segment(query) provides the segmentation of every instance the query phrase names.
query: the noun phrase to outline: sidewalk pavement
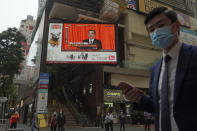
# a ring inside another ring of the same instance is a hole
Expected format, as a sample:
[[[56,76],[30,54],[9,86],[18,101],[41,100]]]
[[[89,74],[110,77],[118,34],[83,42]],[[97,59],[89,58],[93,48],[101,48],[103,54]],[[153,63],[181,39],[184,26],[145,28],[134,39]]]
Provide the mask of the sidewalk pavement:
[[[100,127],[86,127],[82,128],[84,127],[77,128],[73,128],[67,127],[66,126],[65,131],[105,131],[105,129]],[[142,125],[139,126],[125,125],[125,131],[144,131],[144,126]],[[31,131],[31,127],[20,123],[18,123],[17,128],[19,129],[23,129],[25,131]],[[120,131],[120,127],[119,124],[116,124],[112,127],[114,127],[114,130],[112,131]],[[46,129],[42,129],[39,131],[50,131],[50,128],[44,128]],[[154,131],[154,129],[152,125],[151,127],[151,131]],[[57,128],[56,131],[58,131]],[[36,131],[36,129],[34,130]]]

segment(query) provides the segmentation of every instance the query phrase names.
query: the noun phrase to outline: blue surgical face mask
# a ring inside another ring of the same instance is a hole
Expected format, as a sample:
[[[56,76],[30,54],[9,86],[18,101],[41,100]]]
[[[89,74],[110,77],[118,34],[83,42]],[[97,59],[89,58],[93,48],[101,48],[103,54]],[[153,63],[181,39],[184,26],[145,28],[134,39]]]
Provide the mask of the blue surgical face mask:
[[[171,31],[170,27],[166,26],[166,27],[159,28],[157,29],[153,32],[152,32],[150,36],[152,41],[152,44],[160,48],[165,49],[169,47],[169,46],[173,41],[175,37],[171,32]]]

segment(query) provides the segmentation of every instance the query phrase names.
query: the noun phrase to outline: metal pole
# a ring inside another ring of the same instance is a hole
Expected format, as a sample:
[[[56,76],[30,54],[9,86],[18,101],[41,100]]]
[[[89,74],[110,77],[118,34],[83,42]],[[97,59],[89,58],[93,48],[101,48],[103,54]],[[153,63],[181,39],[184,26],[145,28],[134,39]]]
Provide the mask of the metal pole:
[[[3,120],[5,117],[5,110],[4,112],[5,108],[5,103],[1,103],[3,104],[3,112],[2,116],[3,114]]]
[[[194,13],[194,17],[197,18],[197,14],[195,6],[195,3],[197,5],[195,1],[192,1],[192,6]]]
[[[6,125],[5,130],[6,131],[8,131],[8,125],[9,127],[8,118],[5,123],[5,127]]]

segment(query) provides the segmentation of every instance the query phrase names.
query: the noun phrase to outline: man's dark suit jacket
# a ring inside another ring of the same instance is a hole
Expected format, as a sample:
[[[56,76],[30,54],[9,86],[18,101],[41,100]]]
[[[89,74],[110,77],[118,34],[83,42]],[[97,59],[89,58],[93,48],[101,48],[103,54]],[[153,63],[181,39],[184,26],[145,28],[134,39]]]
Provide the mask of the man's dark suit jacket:
[[[93,45],[97,45],[97,48],[95,48],[89,47],[85,49],[102,49],[102,47],[101,40],[94,39],[93,44]],[[86,43],[90,44],[89,41],[89,39],[85,40],[82,41],[84,42],[88,42]]]
[[[197,47],[189,45],[183,44],[180,53],[179,57],[178,62],[175,79],[174,94],[174,99],[173,114],[176,122],[179,129],[179,131],[197,131]],[[134,105],[137,110],[145,110],[149,112],[154,113],[155,119],[155,131],[159,131],[159,117],[158,88],[158,84],[160,73],[162,63],[162,59],[161,59],[151,68],[150,77],[150,97],[144,96],[143,95],[138,104],[136,102]]]

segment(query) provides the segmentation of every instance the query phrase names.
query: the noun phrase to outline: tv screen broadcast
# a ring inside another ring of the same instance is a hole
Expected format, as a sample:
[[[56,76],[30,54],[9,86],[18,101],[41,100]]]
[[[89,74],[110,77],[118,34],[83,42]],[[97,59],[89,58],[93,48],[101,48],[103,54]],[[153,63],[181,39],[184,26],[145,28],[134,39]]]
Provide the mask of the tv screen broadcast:
[[[117,62],[115,34],[115,25],[113,24],[87,24],[65,23],[50,23],[49,28],[48,42],[47,57],[47,63],[85,63],[116,64]]]

